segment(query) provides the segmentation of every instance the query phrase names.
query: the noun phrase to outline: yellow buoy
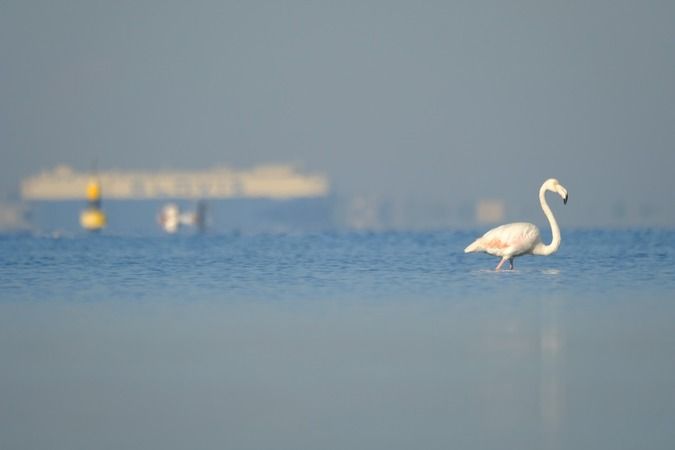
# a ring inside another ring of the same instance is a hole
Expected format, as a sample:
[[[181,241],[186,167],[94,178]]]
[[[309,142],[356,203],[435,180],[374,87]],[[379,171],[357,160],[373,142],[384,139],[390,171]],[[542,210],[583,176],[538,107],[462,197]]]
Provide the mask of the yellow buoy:
[[[106,226],[107,220],[105,213],[100,208],[102,192],[101,185],[99,180],[91,179],[86,188],[86,196],[88,203],[87,209],[83,210],[80,216],[80,223],[83,228],[89,231],[96,231],[100,230]]]
[[[88,208],[83,210],[80,216],[80,223],[83,228],[89,231],[96,231],[101,229],[106,226],[107,220],[105,213],[99,209],[93,208]]]
[[[91,180],[88,184],[86,190],[86,197],[89,202],[95,202],[100,201],[102,192],[100,183],[96,180]]]

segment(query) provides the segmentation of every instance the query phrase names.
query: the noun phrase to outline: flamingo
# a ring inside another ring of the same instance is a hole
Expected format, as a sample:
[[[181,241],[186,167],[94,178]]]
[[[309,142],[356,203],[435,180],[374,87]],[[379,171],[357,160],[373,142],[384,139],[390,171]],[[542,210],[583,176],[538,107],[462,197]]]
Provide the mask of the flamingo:
[[[464,253],[482,252],[501,257],[500,261],[494,271],[499,271],[504,263],[508,260],[510,265],[510,270],[514,268],[513,262],[515,257],[526,254],[539,255],[549,255],[558,250],[561,242],[561,236],[559,227],[545,197],[545,192],[550,191],[558,193],[566,205],[568,198],[568,192],[557,179],[551,178],[543,183],[539,191],[539,198],[542,209],[551,226],[552,240],[550,244],[546,245],[542,242],[539,229],[534,224],[521,222],[502,225],[490,230],[465,248]]]

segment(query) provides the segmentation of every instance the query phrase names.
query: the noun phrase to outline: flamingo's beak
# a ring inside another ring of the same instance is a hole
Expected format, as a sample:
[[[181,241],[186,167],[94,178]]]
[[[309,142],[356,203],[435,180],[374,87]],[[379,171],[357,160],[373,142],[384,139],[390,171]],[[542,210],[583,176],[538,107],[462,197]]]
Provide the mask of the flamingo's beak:
[[[568,194],[565,194],[565,198],[564,196],[563,201],[563,202],[565,206],[568,200]]]

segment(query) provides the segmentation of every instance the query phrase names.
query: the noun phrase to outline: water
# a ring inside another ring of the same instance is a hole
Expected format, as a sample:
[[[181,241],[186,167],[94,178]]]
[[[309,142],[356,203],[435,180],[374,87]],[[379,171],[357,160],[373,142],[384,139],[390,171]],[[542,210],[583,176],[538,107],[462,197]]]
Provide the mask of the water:
[[[675,325],[675,232],[654,230],[563,230],[563,245],[555,256],[516,258],[516,271],[493,272],[498,258],[460,252],[479,232],[387,233],[235,234],[192,236],[0,236],[0,448],[25,449],[161,448],[166,449],[374,449],[445,448],[595,449],[671,448],[675,439]]]

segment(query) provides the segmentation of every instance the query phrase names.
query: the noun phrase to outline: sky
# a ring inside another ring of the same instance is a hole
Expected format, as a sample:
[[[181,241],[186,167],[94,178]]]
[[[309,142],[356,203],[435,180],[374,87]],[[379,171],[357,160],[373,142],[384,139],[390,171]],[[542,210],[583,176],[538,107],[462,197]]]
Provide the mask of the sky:
[[[675,33],[675,2],[669,1],[406,1],[73,1],[0,1],[0,196],[15,196],[21,178],[62,163],[88,171],[94,162],[102,169],[201,169],[224,164],[242,168],[265,163],[292,163],[303,170],[327,174],[338,195],[365,195],[409,203],[424,202],[460,208],[482,198],[502,198],[512,216],[538,214],[537,189],[546,178],[557,177],[570,191],[570,203],[559,213],[561,223],[581,225],[636,224],[675,226]]]

